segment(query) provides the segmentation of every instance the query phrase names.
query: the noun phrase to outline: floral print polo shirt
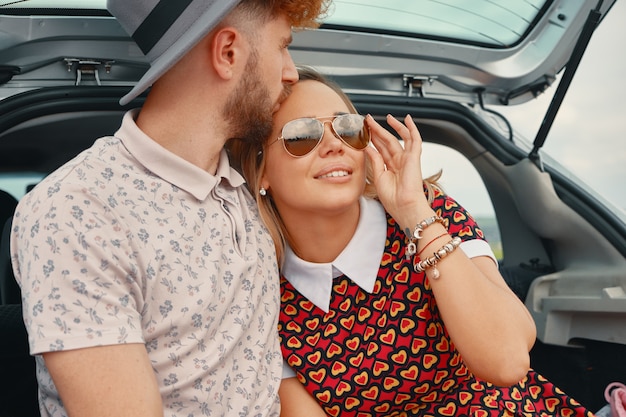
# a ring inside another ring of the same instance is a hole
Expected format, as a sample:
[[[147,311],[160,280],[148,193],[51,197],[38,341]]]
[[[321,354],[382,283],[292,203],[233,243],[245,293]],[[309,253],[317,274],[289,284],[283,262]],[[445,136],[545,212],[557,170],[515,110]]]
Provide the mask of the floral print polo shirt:
[[[268,232],[261,223],[254,200],[244,186],[243,178],[230,167],[226,153],[222,151],[216,175],[211,175],[161,147],[136,127],[137,109],[126,114],[119,130],[113,137],[104,137],[38,184],[18,205],[12,228],[12,259],[23,296],[23,308],[32,354],[36,355],[42,416],[66,416],[59,395],[39,353],[125,343],[144,343],[155,372],[163,400],[164,416],[277,416],[279,411],[278,390],[282,362],[277,333],[279,282],[274,247]]]

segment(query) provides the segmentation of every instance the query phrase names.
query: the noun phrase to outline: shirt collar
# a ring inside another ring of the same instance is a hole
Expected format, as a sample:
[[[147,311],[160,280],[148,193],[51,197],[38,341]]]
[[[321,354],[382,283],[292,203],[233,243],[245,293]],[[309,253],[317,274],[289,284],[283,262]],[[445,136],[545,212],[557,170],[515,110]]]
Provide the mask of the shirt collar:
[[[146,168],[166,181],[191,194],[199,200],[204,201],[212,190],[224,179],[233,187],[240,187],[244,182],[243,177],[230,166],[226,150],[221,150],[216,176],[211,174],[166,149],[144,133],[134,122],[140,109],[133,109],[125,114],[120,128],[114,135],[119,138],[130,153]]]
[[[334,277],[344,274],[366,292],[372,293],[378,273],[385,245],[387,224],[385,211],[378,201],[361,197],[359,201],[360,205],[360,218],[354,235],[346,247],[332,263],[313,263],[302,260],[287,246],[285,254],[285,261],[282,268],[282,275],[304,296],[325,312],[329,311],[330,301]]]

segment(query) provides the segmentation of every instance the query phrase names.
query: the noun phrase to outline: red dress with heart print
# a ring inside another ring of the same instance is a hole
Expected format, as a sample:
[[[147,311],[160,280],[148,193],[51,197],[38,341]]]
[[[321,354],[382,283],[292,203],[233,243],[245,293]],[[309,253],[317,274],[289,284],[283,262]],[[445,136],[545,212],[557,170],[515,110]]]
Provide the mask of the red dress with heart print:
[[[532,369],[521,382],[508,388],[497,387],[476,378],[468,371],[451,341],[438,311],[435,299],[424,273],[413,273],[412,261],[404,258],[405,235],[388,215],[386,246],[373,292],[369,294],[344,275],[334,279],[329,312],[325,313],[302,295],[283,277],[281,281],[282,303],[279,327],[284,358],[296,372],[299,379],[329,416],[499,416],[593,416],[589,412]],[[452,199],[439,193],[433,204],[437,214],[448,220],[450,234],[459,236],[464,240],[484,237],[470,216]]]

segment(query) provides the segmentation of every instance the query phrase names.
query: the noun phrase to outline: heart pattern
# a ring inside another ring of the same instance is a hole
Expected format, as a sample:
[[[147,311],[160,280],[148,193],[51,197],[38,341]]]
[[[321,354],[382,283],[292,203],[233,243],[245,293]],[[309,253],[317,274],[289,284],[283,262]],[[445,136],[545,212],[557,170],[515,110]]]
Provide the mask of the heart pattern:
[[[412,260],[404,259],[405,235],[388,215],[386,245],[376,283],[371,294],[364,291],[347,276],[337,277],[333,282],[329,314],[322,311],[303,296],[283,277],[281,281],[282,306],[279,325],[283,356],[296,372],[299,379],[328,415],[347,417],[419,415],[424,416],[557,416],[592,417],[590,412],[531,369],[523,380],[511,387],[497,387],[475,378],[465,366],[448,335],[439,313],[435,299],[425,274],[413,272]],[[469,214],[451,198],[438,191],[433,204],[434,211],[446,220],[450,234],[464,239],[484,239],[483,234]]]

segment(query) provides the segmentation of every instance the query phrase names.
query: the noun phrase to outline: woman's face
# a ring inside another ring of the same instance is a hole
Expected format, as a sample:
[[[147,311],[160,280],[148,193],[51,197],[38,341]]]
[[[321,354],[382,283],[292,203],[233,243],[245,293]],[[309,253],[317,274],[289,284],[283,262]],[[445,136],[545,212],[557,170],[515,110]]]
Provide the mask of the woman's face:
[[[269,191],[283,219],[306,219],[312,216],[336,216],[357,204],[365,185],[365,153],[361,150],[352,149],[333,134],[330,124],[332,117],[320,121],[325,122],[323,138],[316,148],[306,155],[296,158],[287,153],[282,144],[282,139],[277,141],[285,124],[292,120],[305,117],[324,117],[351,112],[340,96],[325,84],[307,79],[296,84],[287,100],[282,103],[279,110],[274,116],[274,128],[265,150],[266,164],[260,185]]]

